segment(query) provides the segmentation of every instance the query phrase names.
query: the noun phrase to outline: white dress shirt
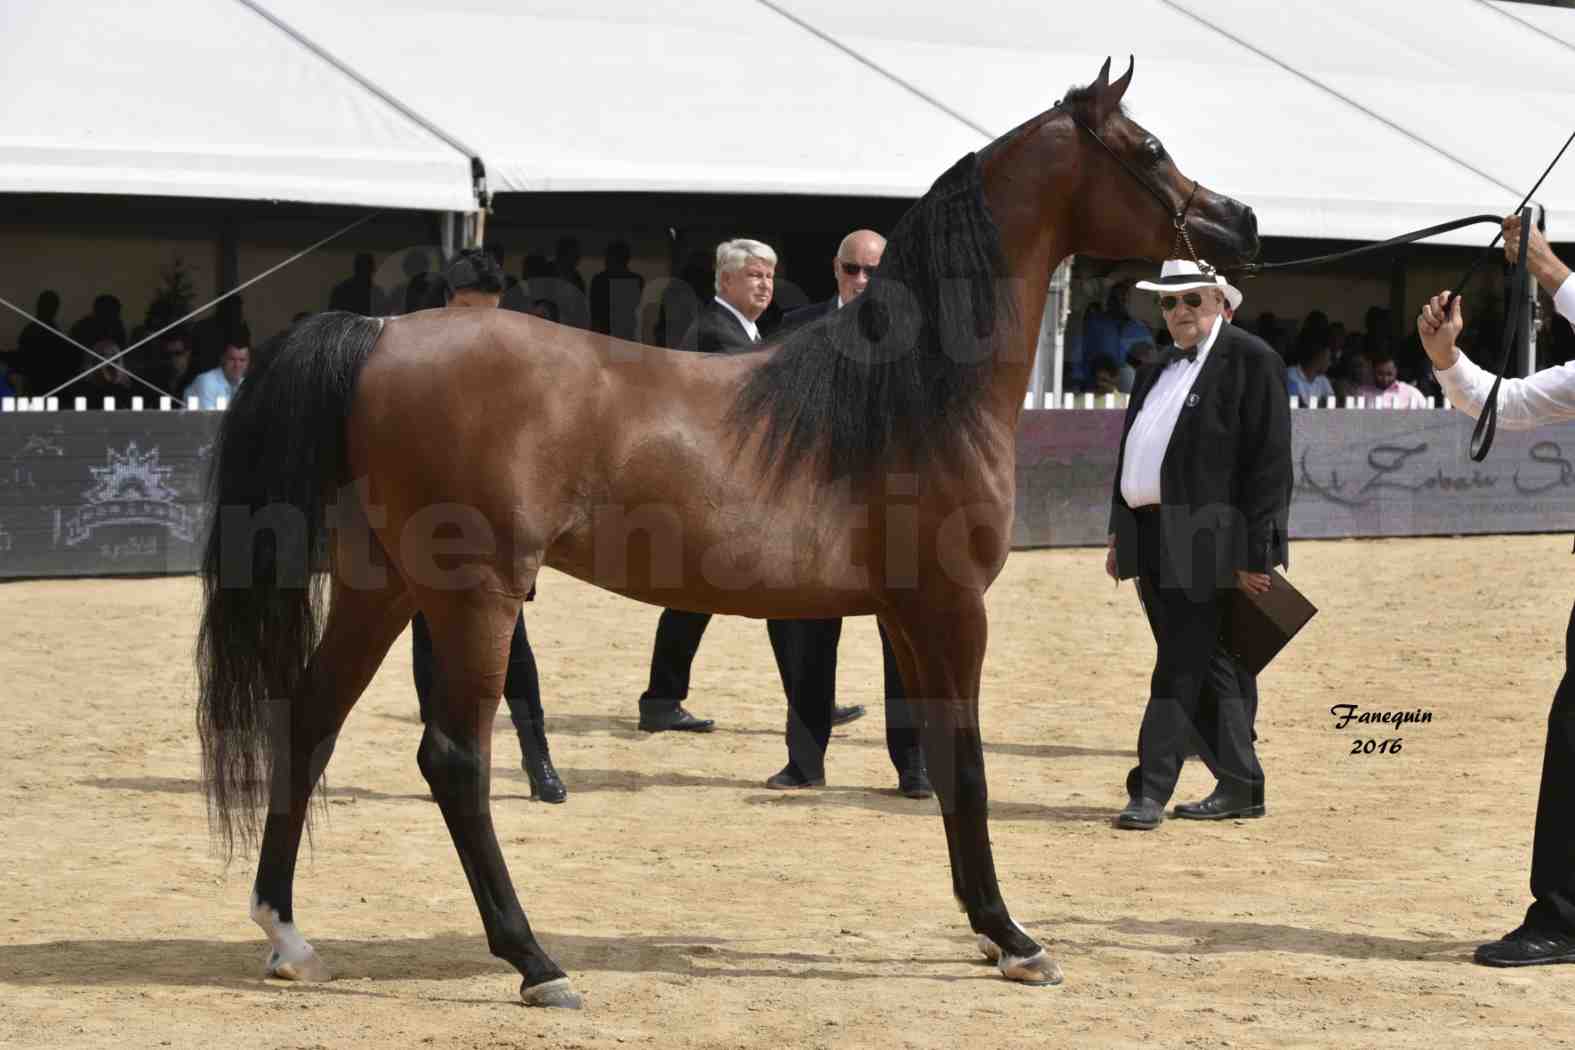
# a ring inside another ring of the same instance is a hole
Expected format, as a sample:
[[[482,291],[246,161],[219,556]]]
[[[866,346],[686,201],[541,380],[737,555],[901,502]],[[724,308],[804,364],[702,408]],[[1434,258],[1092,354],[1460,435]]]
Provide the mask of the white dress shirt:
[[[1224,322],[1222,314],[1217,319],[1192,362],[1174,361],[1166,365],[1148,393],[1128,433],[1122,461],[1121,496],[1128,506],[1134,508],[1157,505],[1161,502],[1161,468],[1180,413]]]
[[[1497,416],[1498,424],[1508,430],[1526,430],[1542,424],[1575,419],[1575,361],[1541,370],[1526,378],[1504,378],[1500,386]],[[1481,412],[1495,377],[1461,353],[1452,368],[1434,371],[1445,394],[1455,407],[1475,418]],[[1555,307],[1560,314],[1575,324],[1575,274],[1565,280],[1554,296]]]
[[[715,301],[725,308],[736,317],[749,336],[752,342],[760,342],[760,334],[755,323],[746,318],[730,303],[716,295]]]

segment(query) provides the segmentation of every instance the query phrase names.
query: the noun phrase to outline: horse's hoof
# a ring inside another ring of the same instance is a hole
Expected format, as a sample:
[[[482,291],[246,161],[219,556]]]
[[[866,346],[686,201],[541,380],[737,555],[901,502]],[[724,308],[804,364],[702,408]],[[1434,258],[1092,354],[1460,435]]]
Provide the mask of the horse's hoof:
[[[584,1005],[581,995],[574,990],[569,979],[565,977],[548,981],[532,986],[522,982],[520,996],[525,1005],[537,1007],[565,1009],[580,1009]]]
[[[314,950],[299,960],[284,960],[277,951],[270,951],[265,967],[264,977],[308,983],[318,983],[327,982],[333,979],[331,972]]]
[[[980,933],[977,939],[978,949],[987,960],[993,963],[1000,961],[1002,953],[1000,948],[988,935]]]
[[[1064,978],[1059,965],[1052,960],[1043,948],[1033,955],[1025,958],[1001,954],[997,964],[1003,976],[1010,980],[1033,986],[1048,986],[1061,984]]]

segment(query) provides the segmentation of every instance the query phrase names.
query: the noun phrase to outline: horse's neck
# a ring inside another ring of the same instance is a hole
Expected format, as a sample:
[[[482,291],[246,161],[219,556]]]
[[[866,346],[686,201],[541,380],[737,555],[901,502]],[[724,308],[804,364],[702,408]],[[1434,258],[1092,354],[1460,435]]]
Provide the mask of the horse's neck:
[[[1050,276],[1064,255],[1047,235],[1040,242],[1008,255],[1017,303],[1015,314],[1016,330],[999,350],[991,371],[990,388],[987,398],[992,414],[1014,430],[1023,409],[1026,395],[1032,381],[1036,354],[1048,298]]]

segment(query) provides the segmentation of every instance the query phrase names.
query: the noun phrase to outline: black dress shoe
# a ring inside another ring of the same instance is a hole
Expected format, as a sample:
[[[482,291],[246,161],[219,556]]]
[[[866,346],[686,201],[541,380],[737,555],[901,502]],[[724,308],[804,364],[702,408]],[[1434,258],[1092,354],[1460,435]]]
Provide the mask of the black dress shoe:
[[[1147,797],[1137,798],[1130,798],[1128,805],[1118,815],[1116,819],[1117,827],[1130,830],[1152,830],[1158,827],[1164,820],[1163,804]]]
[[[714,729],[715,720],[696,718],[680,705],[669,710],[653,712],[641,711],[639,729],[651,733],[669,731],[709,732]]]
[[[903,770],[899,775],[898,790],[901,795],[911,799],[926,799],[934,796],[933,789],[924,766]]]
[[[766,780],[765,786],[775,790],[795,790],[813,787],[824,787],[826,782],[824,776],[812,777],[807,776],[801,772],[794,766],[790,764]]]
[[[1522,926],[1497,941],[1479,946],[1474,953],[1473,961],[1482,965],[1498,967],[1513,967],[1561,963],[1575,963],[1575,934],[1556,931],[1539,930]]]
[[[562,803],[566,801],[567,791],[552,762],[544,729],[540,724],[533,721],[527,726],[517,728],[522,754],[522,765],[530,783],[532,797],[548,803]]]
[[[1264,817],[1267,807],[1261,802],[1254,802],[1250,795],[1245,796],[1228,793],[1218,787],[1209,796],[1199,802],[1178,804],[1174,809],[1174,815],[1179,818],[1198,820],[1215,820]]]
[[[847,706],[834,706],[832,712],[831,723],[834,727],[853,722],[862,717],[867,713],[864,705],[856,704]]]

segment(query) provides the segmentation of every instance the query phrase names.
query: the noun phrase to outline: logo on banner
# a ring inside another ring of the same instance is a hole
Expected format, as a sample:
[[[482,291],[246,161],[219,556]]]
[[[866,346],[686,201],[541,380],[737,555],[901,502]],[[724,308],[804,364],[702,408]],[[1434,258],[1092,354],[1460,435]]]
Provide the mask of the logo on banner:
[[[57,540],[72,548],[90,539],[96,529],[110,526],[149,525],[162,527],[176,539],[191,543],[196,523],[188,508],[178,502],[178,492],[167,483],[175,468],[161,465],[157,446],[143,453],[132,441],[123,453],[111,448],[107,449],[108,460],[105,466],[88,468],[96,483],[84,491],[82,505],[57,524]]]

